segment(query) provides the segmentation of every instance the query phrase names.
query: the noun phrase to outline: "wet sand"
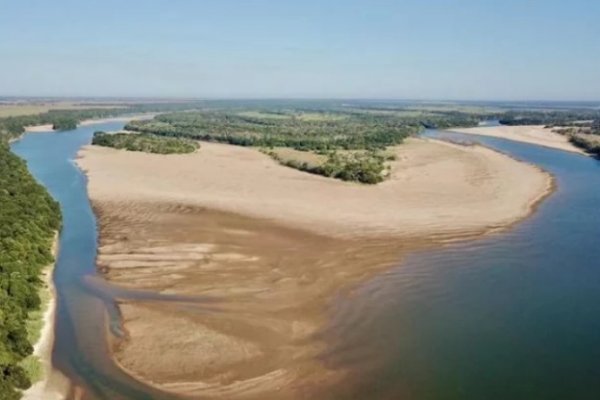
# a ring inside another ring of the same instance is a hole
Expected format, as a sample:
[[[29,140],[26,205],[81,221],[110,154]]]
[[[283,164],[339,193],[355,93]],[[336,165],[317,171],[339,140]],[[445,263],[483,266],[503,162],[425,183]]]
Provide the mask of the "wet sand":
[[[586,154],[583,150],[570,143],[567,136],[554,132],[552,128],[546,128],[542,125],[526,126],[502,126],[484,127],[460,128],[450,129],[450,131],[455,132],[502,138],[520,142],[528,143],[561,150],[582,154]]]
[[[203,142],[199,153],[163,156],[93,147],[82,149],[78,163],[89,176],[88,190],[98,219],[100,234],[98,266],[108,280],[121,286],[190,297],[197,301],[122,301],[120,305],[126,337],[113,342],[114,359],[133,376],[156,387],[195,398],[264,399],[327,398],[328,389],[343,380],[347,370],[325,365],[319,357],[329,345],[320,330],[327,318],[327,308],[336,296],[347,296],[358,283],[399,262],[406,252],[438,244],[443,240],[468,237],[504,227],[528,215],[552,187],[552,178],[541,170],[485,148],[414,139],[397,149],[398,161],[393,164],[391,179],[377,186],[364,186],[306,174],[280,165],[256,150]]]

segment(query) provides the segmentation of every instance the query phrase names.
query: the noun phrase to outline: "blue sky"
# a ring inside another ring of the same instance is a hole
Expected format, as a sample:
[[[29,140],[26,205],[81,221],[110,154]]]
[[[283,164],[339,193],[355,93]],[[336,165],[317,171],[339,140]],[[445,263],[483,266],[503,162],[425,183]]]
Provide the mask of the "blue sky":
[[[394,98],[399,99],[600,100],[600,1],[594,0],[454,0],[389,1],[375,0],[236,0],[53,0],[0,0],[0,95],[155,96],[217,98],[297,97],[306,98]]]

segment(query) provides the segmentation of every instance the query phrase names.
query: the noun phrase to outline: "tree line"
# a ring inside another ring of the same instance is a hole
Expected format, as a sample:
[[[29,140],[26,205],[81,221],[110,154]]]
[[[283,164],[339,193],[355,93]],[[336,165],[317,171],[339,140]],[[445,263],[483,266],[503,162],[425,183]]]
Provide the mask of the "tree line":
[[[40,307],[39,289],[41,284],[40,276],[42,269],[53,261],[51,246],[54,233],[60,229],[61,219],[59,206],[42,186],[38,184],[28,171],[25,162],[11,152],[6,142],[0,142],[0,398],[6,400],[20,399],[20,391],[30,386],[29,378],[19,363],[33,352],[32,344],[28,340],[26,325],[28,313]]]
[[[118,149],[124,149],[130,151],[137,151],[160,154],[190,153],[196,151],[199,146],[197,142],[186,138],[179,138],[167,137],[150,134],[135,134],[123,132],[115,133],[109,133],[99,131],[95,132],[92,140],[92,144],[106,147],[110,147]]]

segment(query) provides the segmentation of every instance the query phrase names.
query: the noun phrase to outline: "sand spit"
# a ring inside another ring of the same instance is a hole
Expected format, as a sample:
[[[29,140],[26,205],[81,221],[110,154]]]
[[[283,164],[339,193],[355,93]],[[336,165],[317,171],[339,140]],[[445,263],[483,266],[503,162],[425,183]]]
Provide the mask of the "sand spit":
[[[473,134],[507,139],[566,151],[582,154],[586,154],[583,150],[570,143],[567,136],[555,132],[550,128],[546,128],[542,125],[535,125],[533,126],[501,126],[485,127],[459,128],[451,129],[450,131],[468,134]]]
[[[398,161],[393,164],[391,179],[375,187],[346,183],[304,173],[280,165],[254,149],[206,143],[194,154],[162,156],[90,146],[81,151],[78,163],[89,174],[88,188],[100,229],[98,267],[110,281],[122,286],[150,290],[164,294],[194,296],[198,302],[123,301],[120,305],[127,337],[114,343],[114,357],[118,364],[134,377],[162,389],[195,398],[236,399],[267,399],[328,398],[329,389],[342,381],[346,372],[341,366],[331,367],[320,356],[331,346],[320,330],[327,319],[327,307],[336,295],[348,295],[358,283],[395,264],[410,250],[435,245],[436,239],[462,237],[502,228],[529,214],[536,203],[552,189],[552,178],[541,170],[485,148],[414,139],[397,148]]]

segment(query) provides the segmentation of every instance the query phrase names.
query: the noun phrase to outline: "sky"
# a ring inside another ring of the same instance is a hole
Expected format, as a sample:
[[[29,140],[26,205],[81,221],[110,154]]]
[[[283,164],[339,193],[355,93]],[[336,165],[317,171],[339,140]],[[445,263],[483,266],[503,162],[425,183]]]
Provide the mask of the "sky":
[[[0,96],[126,96],[224,98],[337,98],[499,100],[600,100],[600,1],[594,0],[294,0],[0,0]]]

